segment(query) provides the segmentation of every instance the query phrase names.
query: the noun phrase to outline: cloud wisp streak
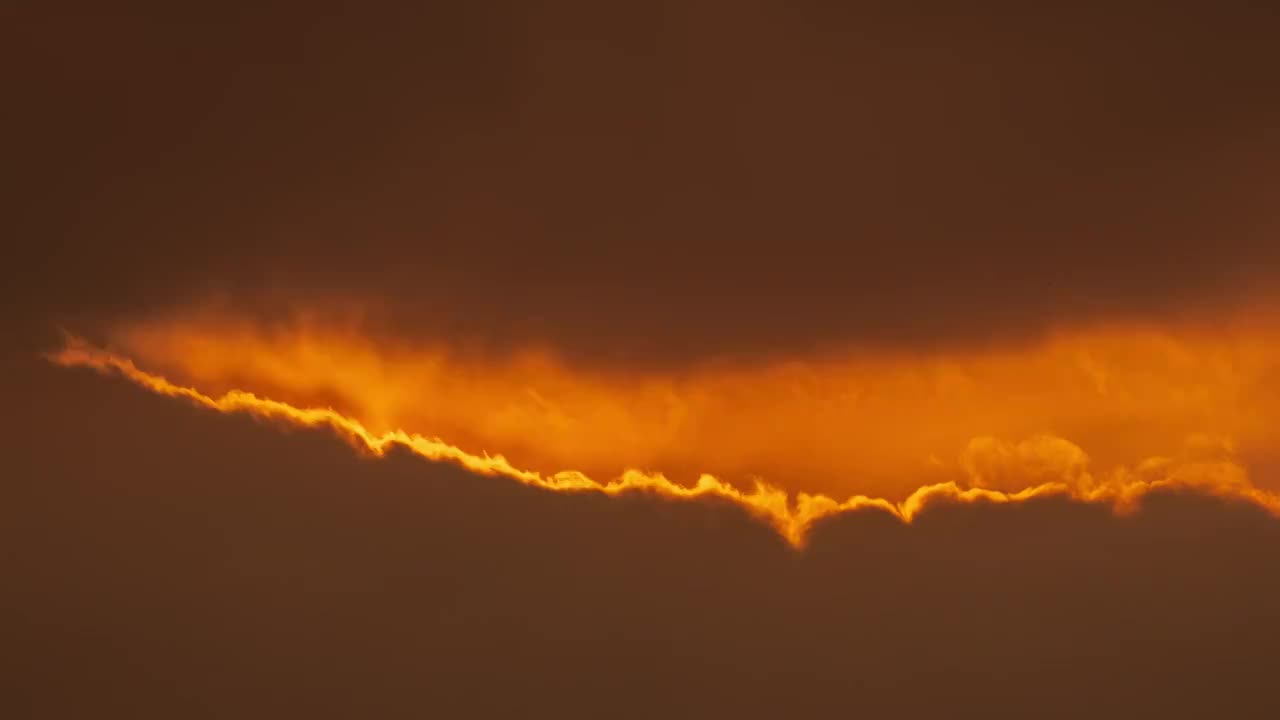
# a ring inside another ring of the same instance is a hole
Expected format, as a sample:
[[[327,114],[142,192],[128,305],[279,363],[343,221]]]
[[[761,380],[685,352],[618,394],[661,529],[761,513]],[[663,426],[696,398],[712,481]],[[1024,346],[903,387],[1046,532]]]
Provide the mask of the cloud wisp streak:
[[[860,494],[841,500],[823,494],[791,493],[760,481],[746,491],[706,473],[691,485],[676,483],[661,474],[627,470],[614,480],[600,481],[572,469],[550,474],[519,468],[500,455],[474,454],[439,439],[400,429],[379,433],[370,430],[360,421],[330,408],[302,407],[235,389],[216,397],[139,368],[132,360],[71,336],[63,347],[47,357],[53,362],[64,367],[85,367],[121,376],[150,391],[221,412],[246,414],[300,426],[329,428],[360,450],[378,456],[400,447],[429,460],[453,463],[477,474],[503,477],[546,490],[565,492],[596,492],[610,495],[646,491],[673,498],[715,497],[732,501],[771,524],[792,546],[803,546],[808,531],[817,520],[847,511],[876,507],[908,523],[922,509],[935,500],[1008,503],[1046,496],[1065,496],[1084,502],[1109,504],[1121,511],[1135,507],[1144,495],[1157,489],[1186,488],[1210,495],[1247,501],[1280,516],[1280,495],[1252,486],[1241,467],[1229,461],[1210,462],[1148,461],[1133,470],[1120,469],[1099,480],[1090,475],[1040,482],[1013,491],[963,486],[953,481],[919,487],[899,502]],[[1035,465],[1074,447],[1058,438],[1040,437],[1014,446],[983,438],[975,443],[994,451],[990,456]]]

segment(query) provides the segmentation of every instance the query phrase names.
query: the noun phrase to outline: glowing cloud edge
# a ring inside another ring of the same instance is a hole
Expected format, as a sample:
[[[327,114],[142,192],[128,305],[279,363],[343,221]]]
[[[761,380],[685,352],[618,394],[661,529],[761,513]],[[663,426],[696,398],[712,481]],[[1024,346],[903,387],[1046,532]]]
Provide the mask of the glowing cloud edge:
[[[398,429],[380,434],[371,433],[361,422],[329,408],[303,408],[236,389],[214,397],[138,368],[132,360],[101,348],[81,338],[67,334],[62,348],[45,356],[50,362],[63,367],[83,367],[121,376],[159,395],[185,399],[199,406],[225,413],[242,413],[305,427],[328,427],[358,449],[380,457],[397,445],[427,460],[452,463],[479,475],[504,477],[531,486],[557,492],[596,492],[612,495],[645,491],[677,499],[712,497],[731,501],[774,527],[793,547],[803,548],[809,530],[817,520],[844,512],[873,508],[886,511],[907,524],[932,501],[1012,503],[1045,496],[1063,496],[1082,502],[1110,504],[1117,513],[1134,508],[1142,497],[1154,490],[1184,488],[1210,495],[1252,503],[1280,518],[1280,495],[1239,482],[1188,479],[1175,474],[1149,479],[1129,474],[1086,486],[1059,482],[1046,482],[1011,492],[947,482],[919,487],[900,502],[857,494],[842,501],[820,494],[798,493],[794,495],[760,481],[747,493],[709,474],[702,474],[693,486],[678,484],[659,474],[626,469],[618,478],[602,483],[576,470],[545,474],[515,467],[501,455],[473,454],[439,439]]]

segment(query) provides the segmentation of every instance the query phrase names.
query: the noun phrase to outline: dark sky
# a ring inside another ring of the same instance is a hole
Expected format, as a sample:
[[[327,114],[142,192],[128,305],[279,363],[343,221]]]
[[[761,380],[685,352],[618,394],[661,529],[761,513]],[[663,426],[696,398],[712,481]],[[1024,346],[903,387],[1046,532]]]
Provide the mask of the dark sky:
[[[0,8],[1,321],[0,512],[0,716],[16,718],[383,717],[1280,717],[1274,685],[1280,642],[1280,522],[1251,506],[1174,492],[1154,494],[1135,515],[1057,498],[1019,504],[935,506],[908,526],[879,511],[829,517],[801,551],[730,504],[545,492],[402,455],[374,462],[329,435],[195,409],[87,371],[56,368],[40,359],[61,324],[85,333],[212,300],[267,321],[301,308],[369,309],[374,335],[475,344],[501,351],[544,343],[574,362],[623,368],[804,354],[816,349],[984,347],[1082,323],[1273,308],[1280,269],[1280,13],[1265,3],[1018,3],[506,2],[411,3],[384,13],[317,3],[190,6],[182,3],[21,3]]]
[[[267,2],[246,12],[42,3],[5,12],[6,153],[14,301],[60,319],[125,314],[219,294],[267,316],[297,303],[361,299],[392,332],[483,341],[497,348],[546,341],[568,356],[635,365],[844,345],[929,345],[982,342],[1098,318],[1157,316],[1247,302],[1275,285],[1280,104],[1277,12],[1265,3],[968,4],[687,2],[665,3],[424,3],[382,13]]]

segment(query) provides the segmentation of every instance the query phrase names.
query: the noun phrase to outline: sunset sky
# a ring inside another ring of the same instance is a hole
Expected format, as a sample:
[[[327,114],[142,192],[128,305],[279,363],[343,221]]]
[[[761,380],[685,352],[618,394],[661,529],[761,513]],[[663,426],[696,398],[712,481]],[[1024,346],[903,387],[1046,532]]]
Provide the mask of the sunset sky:
[[[0,714],[15,717],[763,717],[837,713],[878,717],[1276,717],[1274,671],[1280,650],[1280,15],[1261,3],[980,5],[692,1],[424,3],[384,11],[273,2],[204,11],[164,4],[23,3],[0,12],[5,147],[4,432],[0,488],[4,634]]]

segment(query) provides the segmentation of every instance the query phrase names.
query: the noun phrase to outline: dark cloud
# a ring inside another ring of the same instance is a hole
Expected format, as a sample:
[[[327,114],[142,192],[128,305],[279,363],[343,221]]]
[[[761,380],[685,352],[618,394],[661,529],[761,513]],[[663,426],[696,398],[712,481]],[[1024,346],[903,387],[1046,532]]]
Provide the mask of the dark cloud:
[[[809,2],[431,3],[382,15],[283,2],[201,14],[166,3],[101,6],[70,2],[0,8],[4,222],[0,444],[0,715],[7,717],[766,717],[857,714],[875,717],[1277,717],[1273,661],[1280,648],[1280,523],[1253,508],[1189,495],[1153,495],[1134,516],[1064,501],[933,507],[908,526],[875,511],[824,520],[802,552],[729,504],[547,493],[408,457],[362,458],[331,436],[202,412],[93,375],[43,365],[53,320],[85,330],[215,296],[272,319],[301,306],[346,312],[355,297],[388,335],[459,338],[496,346],[549,341],[572,357],[654,363],[825,346],[986,342],[1095,318],[1166,315],[1254,302],[1276,282],[1277,14],[1265,4],[929,7]],[[1280,469],[1272,450],[1249,449],[1254,475]]]
[[[385,303],[376,314],[397,334],[418,333],[502,344],[549,340],[570,354],[653,362],[844,343],[937,344],[1033,333],[1057,323],[1215,307],[1240,301],[1273,284],[1277,137],[1276,12],[1258,3],[1152,7],[1146,4],[901,9],[892,4],[674,3],[438,4],[382,15],[267,3],[249,14],[47,4],[9,12],[4,49],[13,280],[5,283],[14,303],[55,318],[124,314],[222,292],[258,310],[351,295]]]
[[[546,493],[402,456],[368,460],[321,431],[283,431],[248,418],[207,413],[92,374],[31,363],[8,363],[4,436],[5,471],[0,515],[3,714],[12,717],[420,717],[425,714],[458,717],[764,717],[848,714],[902,717],[1275,717],[1272,660],[1280,645],[1280,522],[1248,507],[1177,494],[1151,497],[1139,514],[1117,518],[1103,508],[1051,500],[1011,506],[938,506],[906,526],[879,512],[848,514],[822,523],[802,553],[733,507],[709,503]]]

